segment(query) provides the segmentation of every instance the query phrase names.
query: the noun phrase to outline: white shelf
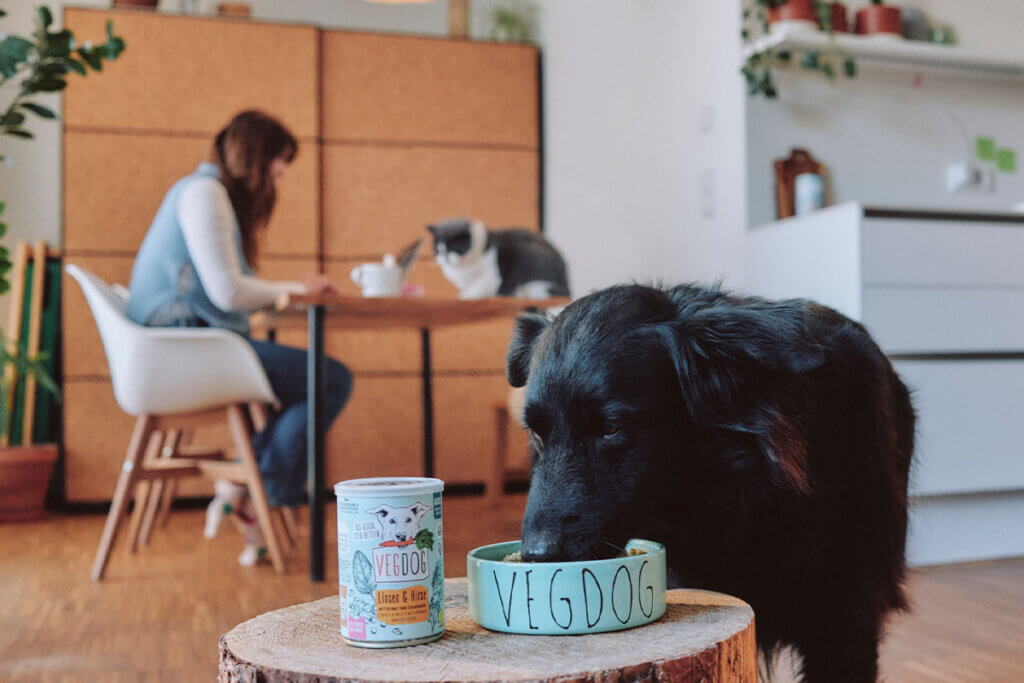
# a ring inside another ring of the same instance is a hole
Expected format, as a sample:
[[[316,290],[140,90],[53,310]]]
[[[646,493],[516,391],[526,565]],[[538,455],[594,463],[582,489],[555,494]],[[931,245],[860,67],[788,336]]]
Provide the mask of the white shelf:
[[[958,47],[906,40],[887,36],[863,36],[843,34],[830,35],[822,32],[804,30],[765,36],[745,46],[742,55],[744,61],[752,55],[769,49],[798,51],[813,50],[827,51],[835,50],[859,60],[878,61],[886,64],[913,67],[929,67],[1003,76],[1024,76],[1024,60],[987,55]]]

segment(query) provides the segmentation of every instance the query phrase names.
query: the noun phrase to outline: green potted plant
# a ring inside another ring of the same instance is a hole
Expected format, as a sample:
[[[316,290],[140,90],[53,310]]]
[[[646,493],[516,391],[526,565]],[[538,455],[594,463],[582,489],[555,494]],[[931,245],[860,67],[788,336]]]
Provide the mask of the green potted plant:
[[[872,0],[871,4],[861,9],[856,13],[855,32],[860,35],[879,35],[902,38],[902,13],[899,8],[883,4],[883,0]]]
[[[770,41],[768,46],[750,51],[741,72],[747,82],[749,95],[762,95],[770,100],[779,97],[774,71],[786,68],[795,63],[806,70],[820,73],[829,80],[835,80],[839,73],[851,78],[856,75],[856,65],[853,59],[842,53],[838,46],[825,50],[800,50],[795,55],[793,50],[776,47]],[[742,38],[747,43],[772,32],[771,17],[799,17],[812,16],[815,26],[830,35],[848,30],[847,9],[842,3],[829,0],[808,0],[798,5],[792,0],[744,0]]]
[[[0,32],[0,99],[0,127],[0,138],[32,139],[34,134],[24,126],[28,117],[52,120],[58,118],[53,110],[30,99],[39,94],[65,90],[67,75],[73,72],[85,77],[89,70],[100,71],[104,61],[116,59],[125,48],[124,40],[114,35],[112,24],[107,24],[105,42],[96,45],[78,44],[73,33],[66,29],[55,29],[52,12],[44,6],[38,9],[36,30],[28,37]],[[0,520],[33,518],[42,514],[43,504],[57,454],[57,444],[0,447]],[[10,377],[18,375],[34,378],[39,388],[57,394],[58,388],[44,366],[45,357],[30,357],[20,348],[9,343],[0,329],[0,435],[6,445],[10,424]],[[9,250],[0,244],[0,295],[10,290],[8,276],[12,266]],[[9,227],[1,219],[5,204],[0,201],[0,239]],[[7,14],[0,7],[0,20]],[[0,162],[6,161],[0,149]]]

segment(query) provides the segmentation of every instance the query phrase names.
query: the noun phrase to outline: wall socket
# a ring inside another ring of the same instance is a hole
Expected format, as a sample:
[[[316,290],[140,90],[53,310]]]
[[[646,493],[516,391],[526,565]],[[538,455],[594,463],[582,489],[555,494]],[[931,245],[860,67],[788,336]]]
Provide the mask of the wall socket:
[[[968,162],[949,163],[946,170],[946,184],[948,193],[984,192],[989,193],[995,191],[995,169]]]

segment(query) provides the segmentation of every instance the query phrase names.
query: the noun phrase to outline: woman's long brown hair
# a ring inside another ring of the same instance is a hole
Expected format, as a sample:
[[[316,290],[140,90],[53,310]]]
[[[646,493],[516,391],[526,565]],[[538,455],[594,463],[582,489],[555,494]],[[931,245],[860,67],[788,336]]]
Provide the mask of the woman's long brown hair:
[[[219,132],[215,138],[211,154],[212,162],[220,169],[220,180],[226,187],[240,228],[244,255],[251,267],[255,267],[258,256],[258,232],[268,224],[276,201],[276,189],[270,173],[271,163],[277,158],[283,158],[290,163],[298,153],[298,142],[292,133],[276,119],[260,111],[248,110],[237,114],[226,127]]]

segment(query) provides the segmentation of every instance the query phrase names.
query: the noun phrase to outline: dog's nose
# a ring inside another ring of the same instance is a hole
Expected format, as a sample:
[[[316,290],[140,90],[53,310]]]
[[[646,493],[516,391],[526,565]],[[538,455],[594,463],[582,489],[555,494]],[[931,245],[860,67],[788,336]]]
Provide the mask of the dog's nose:
[[[524,561],[531,562],[550,562],[559,561],[565,559],[565,549],[564,544],[560,543],[553,539],[543,538],[538,539],[525,542],[522,548],[522,557]]]

